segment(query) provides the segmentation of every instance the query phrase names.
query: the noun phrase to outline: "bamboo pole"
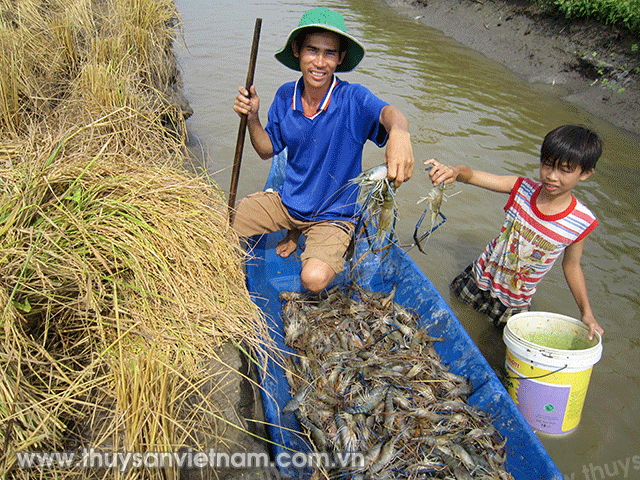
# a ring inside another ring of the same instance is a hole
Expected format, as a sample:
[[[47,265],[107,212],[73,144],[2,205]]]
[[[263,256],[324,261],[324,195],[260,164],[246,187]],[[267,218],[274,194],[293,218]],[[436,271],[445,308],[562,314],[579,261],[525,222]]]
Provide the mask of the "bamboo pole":
[[[237,139],[230,188],[228,206],[228,214],[229,224],[233,221],[235,202],[241,163],[247,123],[247,115],[242,115],[240,122]],[[248,91],[253,83],[261,27],[262,19],[257,17],[255,24],[253,41],[251,50],[249,67],[246,82],[246,88]]]

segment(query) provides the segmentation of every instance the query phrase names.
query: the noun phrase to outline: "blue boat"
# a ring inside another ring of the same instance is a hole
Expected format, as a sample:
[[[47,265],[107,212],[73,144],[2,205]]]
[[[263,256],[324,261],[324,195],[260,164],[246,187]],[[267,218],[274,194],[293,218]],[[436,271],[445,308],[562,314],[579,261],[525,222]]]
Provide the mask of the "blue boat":
[[[474,391],[467,399],[469,404],[493,417],[493,425],[506,440],[506,469],[517,480],[564,480],[562,475],[475,344],[441,295],[405,251],[393,245],[382,254],[366,253],[369,247],[366,240],[357,243],[354,258],[364,257],[352,271],[348,268],[336,277],[332,285],[356,282],[362,287],[371,291],[389,293],[396,282],[398,286],[394,300],[417,314],[419,326],[427,328],[429,335],[444,338],[443,342],[434,343],[436,350],[451,372],[469,378]],[[266,315],[274,341],[283,351],[293,353],[283,342],[282,306],[278,293],[284,291],[302,291],[300,280],[301,261],[296,253],[285,259],[276,254],[276,245],[285,232],[277,232],[250,240],[250,258],[246,264],[247,283],[252,299]],[[282,367],[274,362],[268,362],[260,376],[264,409],[274,455],[281,475],[292,478],[307,478],[310,474],[310,469],[297,467],[292,456],[294,452],[311,453],[312,448],[293,413],[282,413],[283,408],[290,399],[289,386]],[[270,176],[267,186],[274,185]]]

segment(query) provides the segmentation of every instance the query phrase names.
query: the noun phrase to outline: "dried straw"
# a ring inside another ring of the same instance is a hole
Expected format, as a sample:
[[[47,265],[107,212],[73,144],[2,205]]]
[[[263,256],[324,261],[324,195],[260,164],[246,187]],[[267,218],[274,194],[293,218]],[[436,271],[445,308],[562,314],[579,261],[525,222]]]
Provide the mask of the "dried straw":
[[[0,0],[0,446],[0,478],[119,476],[117,471],[24,470],[17,467],[15,451],[51,451],[85,445],[128,451],[173,451],[186,446],[200,448],[222,418],[203,386],[215,374],[204,367],[214,349],[230,341],[241,343],[260,359],[273,354],[263,318],[248,296],[241,267],[244,254],[226,219],[226,202],[220,189],[209,179],[186,172],[184,119],[167,98],[177,73],[170,46],[179,20],[173,2],[153,0],[15,2]],[[178,474],[175,468],[135,471],[129,477],[170,478]]]

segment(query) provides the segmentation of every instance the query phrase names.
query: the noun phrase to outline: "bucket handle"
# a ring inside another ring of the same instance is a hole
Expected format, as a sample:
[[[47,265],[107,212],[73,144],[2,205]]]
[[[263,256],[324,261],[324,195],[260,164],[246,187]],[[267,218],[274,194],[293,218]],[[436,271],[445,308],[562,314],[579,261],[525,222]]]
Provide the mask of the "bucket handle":
[[[568,366],[569,365],[565,365],[554,371],[541,375],[533,377],[529,377],[513,376],[509,375],[506,368],[503,367],[503,373],[506,379],[517,379],[521,380],[534,379],[540,379],[559,372],[567,368]]]

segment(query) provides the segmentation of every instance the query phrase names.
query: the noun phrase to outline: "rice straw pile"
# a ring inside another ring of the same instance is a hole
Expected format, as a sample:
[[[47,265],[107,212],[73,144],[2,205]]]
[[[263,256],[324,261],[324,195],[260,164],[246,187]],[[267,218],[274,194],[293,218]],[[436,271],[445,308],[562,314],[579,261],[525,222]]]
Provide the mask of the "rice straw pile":
[[[183,114],[169,101],[177,76],[171,47],[179,21],[173,2],[165,0],[0,1],[0,478],[126,477],[167,478],[178,476],[175,468],[140,470],[128,472],[18,468],[15,453],[25,451],[57,451],[88,446],[116,451],[175,451],[184,446],[199,448],[220,417],[202,387],[212,374],[204,366],[216,347],[232,340],[260,356],[269,354],[265,322],[248,296],[241,267],[243,253],[236,236],[227,223],[225,198],[214,182],[187,172]]]

